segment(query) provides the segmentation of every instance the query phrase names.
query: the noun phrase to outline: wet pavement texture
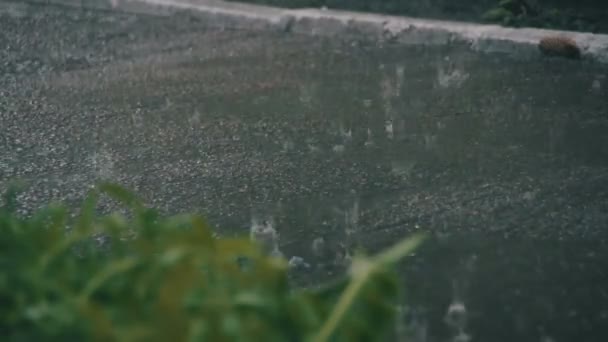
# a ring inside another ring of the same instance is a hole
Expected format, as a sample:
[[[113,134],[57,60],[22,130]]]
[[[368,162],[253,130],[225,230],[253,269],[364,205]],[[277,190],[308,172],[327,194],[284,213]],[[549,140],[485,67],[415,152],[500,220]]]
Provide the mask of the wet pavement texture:
[[[608,67],[585,62],[554,59],[518,60],[507,56],[475,54],[460,46],[405,46],[213,28],[185,15],[166,19],[52,8],[0,17],[0,191],[13,179],[25,179],[30,186],[20,198],[25,214],[55,199],[75,205],[98,180],[112,180],[137,192],[147,203],[171,214],[193,210],[205,214],[221,234],[247,234],[253,222],[264,222],[280,233],[278,248],[288,257],[301,256],[312,268],[297,270],[294,277],[300,285],[311,286],[340,273],[344,253],[358,246],[376,252],[415,231],[432,231],[433,239],[401,265],[407,296],[401,320],[411,341],[427,341],[601,341],[608,340],[608,121]]]

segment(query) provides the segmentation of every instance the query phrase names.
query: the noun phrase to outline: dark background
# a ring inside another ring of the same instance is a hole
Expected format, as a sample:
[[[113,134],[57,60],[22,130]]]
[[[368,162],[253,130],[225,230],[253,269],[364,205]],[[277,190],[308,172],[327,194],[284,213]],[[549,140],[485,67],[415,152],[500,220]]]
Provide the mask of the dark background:
[[[522,16],[518,13],[513,13],[513,17],[503,22],[503,18],[492,21],[510,26],[526,26],[592,32],[608,33],[608,1],[596,0],[582,0],[578,1],[566,0],[514,0],[510,1],[490,0],[465,0],[461,1],[447,0],[237,0],[237,1],[293,8],[325,6],[334,9],[344,9],[358,11],[365,11],[439,19],[447,19],[477,22],[490,21],[483,15],[493,9],[509,3],[506,7],[519,8],[523,4],[535,10]]]

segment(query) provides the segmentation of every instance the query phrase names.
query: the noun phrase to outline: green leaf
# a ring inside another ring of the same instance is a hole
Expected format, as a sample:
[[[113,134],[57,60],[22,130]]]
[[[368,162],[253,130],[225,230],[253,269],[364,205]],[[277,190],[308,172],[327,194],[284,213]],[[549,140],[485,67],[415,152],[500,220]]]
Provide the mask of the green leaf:
[[[98,187],[100,191],[107,194],[112,198],[124,204],[127,208],[132,209],[137,211],[141,211],[143,206],[139,200],[135,195],[124,188],[118,185],[110,183],[101,183]]]
[[[80,214],[76,224],[75,229],[76,234],[86,235],[92,231],[93,221],[95,217],[95,211],[97,203],[98,197],[98,193],[94,190],[89,192],[89,193],[85,199],[80,211]]]
[[[290,284],[286,259],[266,256],[258,245],[247,239],[216,238],[203,218],[193,214],[164,217],[157,210],[143,208],[135,196],[119,186],[107,184],[101,187],[126,206],[139,207],[130,218],[116,213],[100,217],[95,208],[100,191],[93,190],[83,202],[80,215],[74,220],[69,219],[67,207],[51,205],[26,218],[8,210],[0,211],[0,265],[4,271],[0,275],[0,317],[3,330],[19,332],[19,340],[122,340],[145,341],[187,340],[206,341],[239,340],[245,341],[362,340],[378,340],[391,324],[399,287],[391,266],[422,242],[424,236],[416,235],[373,257],[357,254],[348,275],[314,290],[293,288]],[[99,253],[95,247],[89,247],[88,253],[74,253],[76,247],[88,243],[91,231],[109,233],[114,239],[109,253]],[[66,227],[75,227],[70,233],[66,235]]]
[[[17,198],[19,194],[26,188],[26,182],[22,180],[15,180],[10,182],[6,191],[3,197],[4,205],[0,208],[0,212],[11,213],[15,213],[17,208],[18,203]]]

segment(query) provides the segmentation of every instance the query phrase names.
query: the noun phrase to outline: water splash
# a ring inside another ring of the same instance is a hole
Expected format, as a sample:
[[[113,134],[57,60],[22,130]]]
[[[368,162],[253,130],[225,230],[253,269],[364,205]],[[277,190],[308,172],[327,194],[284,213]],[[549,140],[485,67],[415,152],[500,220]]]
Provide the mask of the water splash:
[[[467,310],[465,305],[463,301],[458,300],[454,300],[449,306],[445,315],[444,320],[447,325],[451,328],[461,333],[466,327],[467,323]]]
[[[437,135],[433,134],[424,134],[423,137],[424,141],[424,145],[426,149],[432,149],[436,146],[437,140]]]
[[[274,227],[274,222],[273,218],[263,219],[253,216],[251,220],[250,233],[250,239],[260,244],[263,250],[271,256],[282,257],[283,255],[279,248],[279,235],[277,231]]]
[[[288,266],[291,268],[302,269],[308,269],[312,266],[306,262],[302,257],[296,256],[292,256],[288,262]]]
[[[453,332],[454,334],[452,338],[452,342],[467,342],[471,340],[471,336],[465,331],[467,326],[468,317],[467,310],[465,305],[463,301],[458,300],[454,300],[449,306],[446,313],[444,317],[444,321]]]
[[[442,88],[459,87],[463,85],[465,81],[469,79],[470,75],[464,71],[464,69],[456,67],[449,57],[446,57],[444,62],[440,63],[437,69],[437,81],[438,85]]]
[[[352,202],[352,205],[344,211],[345,235],[349,238],[359,235],[359,198],[354,195],[355,197]]]
[[[472,339],[470,335],[462,331],[451,340],[454,342],[468,342]]]
[[[316,140],[312,138],[307,138],[305,142],[308,149],[311,153],[315,153],[320,152],[320,148]]]
[[[393,121],[391,120],[386,120],[385,125],[385,131],[389,140],[392,140],[394,137],[394,130]]]
[[[403,65],[399,65],[396,67],[395,74],[396,82],[395,86],[395,90],[396,96],[400,96],[402,87],[404,82],[404,74],[405,68]]]
[[[288,152],[293,150],[295,146],[294,142],[290,140],[284,140],[282,144],[282,150],[280,150],[284,153]]]
[[[606,76],[601,74],[597,74],[591,84],[590,89],[591,92],[596,94],[600,94],[603,87],[602,83],[604,83]]]
[[[332,148],[332,150],[336,153],[343,153],[345,150],[345,146],[341,144],[337,145],[334,145]]]
[[[540,342],[555,342],[555,338],[554,340],[552,337],[545,335],[544,335],[540,338]]]
[[[322,258],[326,256],[327,248],[327,244],[324,238],[322,237],[318,237],[313,240],[311,247],[311,250],[313,255],[318,258]]]
[[[188,122],[191,129],[194,129],[200,127],[201,123],[201,115],[199,111],[198,110],[194,110],[196,111],[188,118]]]
[[[467,276],[471,274],[474,270],[478,259],[478,255],[474,254],[462,261],[458,278],[452,282],[453,292],[453,297],[452,301],[448,307],[444,316],[444,321],[453,333],[452,338],[452,342],[467,342],[471,340],[471,336],[467,332],[468,316],[468,311],[464,300],[463,299],[463,293],[465,289],[466,281]]]
[[[352,129],[350,128],[347,129],[344,123],[340,122],[339,127],[339,133],[344,142],[348,142],[348,141],[352,140]]]
[[[383,108],[386,116],[391,118],[393,111],[392,100],[395,95],[395,87],[391,81],[388,77],[384,77],[380,82],[381,96]]]
[[[428,342],[428,331],[429,327],[427,318],[422,309],[403,305],[399,305],[397,308],[397,315],[396,319],[395,332],[397,340],[401,342]]]
[[[114,167],[115,163],[114,161],[114,157],[107,149],[101,148],[99,150],[92,153],[89,157],[90,164],[93,171],[96,176],[101,179],[108,180],[114,178]]]
[[[364,144],[365,147],[370,147],[374,145],[373,137],[373,133],[371,129],[369,127],[367,130],[367,138]]]
[[[169,97],[165,97],[165,109],[169,109],[173,107],[173,103]]]
[[[132,124],[135,129],[142,129],[144,120],[143,115],[143,111],[138,103],[138,107],[131,113],[131,120]]]
[[[307,106],[311,106],[314,102],[316,97],[317,91],[318,86],[315,84],[307,83],[299,87],[299,102]]]
[[[591,91],[599,93],[601,90],[601,83],[599,79],[595,79],[592,83],[591,87]]]
[[[409,160],[395,160],[391,161],[391,173],[399,177],[406,178],[410,176],[414,170],[417,164],[415,161]]]
[[[328,266],[333,264],[334,265],[341,263],[343,258],[336,255],[336,249],[331,247],[324,237],[320,236],[313,240],[311,247],[311,251],[313,256],[315,260],[315,264],[318,269],[323,269]]]
[[[345,266],[349,265],[352,259],[351,250],[353,246],[358,245],[358,241],[360,234],[359,217],[360,219],[360,201],[355,191],[352,191],[349,199],[348,206],[342,211],[344,226],[345,241],[339,243],[338,248],[335,252],[335,263],[341,265]]]

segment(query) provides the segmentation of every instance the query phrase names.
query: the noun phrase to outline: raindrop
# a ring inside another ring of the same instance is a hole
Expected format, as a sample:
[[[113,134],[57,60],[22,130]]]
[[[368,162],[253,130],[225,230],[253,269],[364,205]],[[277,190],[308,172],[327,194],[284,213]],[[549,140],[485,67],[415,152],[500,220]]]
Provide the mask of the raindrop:
[[[359,201],[356,197],[352,202],[352,206],[344,212],[345,228],[346,226],[345,232],[347,236],[349,236],[358,233],[359,209]]]
[[[343,123],[340,123],[340,134],[345,141],[348,141],[352,139],[352,129],[346,129]]]
[[[598,93],[601,89],[601,84],[600,80],[596,79],[592,82],[591,89],[591,91]]]
[[[467,319],[467,311],[464,303],[458,301],[454,301],[456,302],[451,303],[449,307],[445,316],[445,321],[449,326],[458,330],[462,330],[466,327]]]
[[[396,84],[395,95],[398,96],[400,95],[402,86],[404,81],[404,70],[405,70],[404,66],[400,65],[396,67]]]
[[[326,243],[323,237],[318,237],[313,240],[311,248],[312,252],[315,257],[323,257],[326,249]]]
[[[294,149],[294,145],[293,141],[287,140],[283,142],[282,150],[283,152],[287,152]]]
[[[540,342],[555,342],[555,341],[552,337],[545,335],[540,337]]]
[[[424,342],[428,341],[428,323],[423,310],[419,308],[415,308],[404,306],[398,306],[398,319],[396,323],[396,332],[401,341],[420,342]]]
[[[319,151],[320,150],[319,147],[311,143],[308,143],[307,146],[309,150],[309,151],[314,153]]]
[[[143,116],[141,108],[136,108],[136,109],[131,115],[132,123],[135,128],[140,129],[143,125]]]
[[[370,128],[368,128],[367,131],[367,139],[364,144],[365,147],[369,147],[373,145],[373,136],[372,132]]]
[[[304,259],[302,257],[296,256],[292,256],[288,263],[289,267],[292,268],[303,268],[307,269],[311,267],[310,264],[306,263]]]
[[[200,126],[201,120],[201,115],[199,111],[197,110],[195,110],[194,114],[188,119],[190,126],[190,128],[194,128],[198,126]]]
[[[299,97],[299,101],[303,104],[307,105],[311,105],[313,102],[315,98],[316,88],[316,86],[311,84],[308,84],[301,86],[299,90],[300,92]]]
[[[466,333],[462,331],[451,340],[454,342],[468,342],[471,340],[471,336]]]
[[[392,120],[387,120],[385,123],[385,131],[387,135],[388,139],[391,139],[391,141],[394,137],[394,129]]]

